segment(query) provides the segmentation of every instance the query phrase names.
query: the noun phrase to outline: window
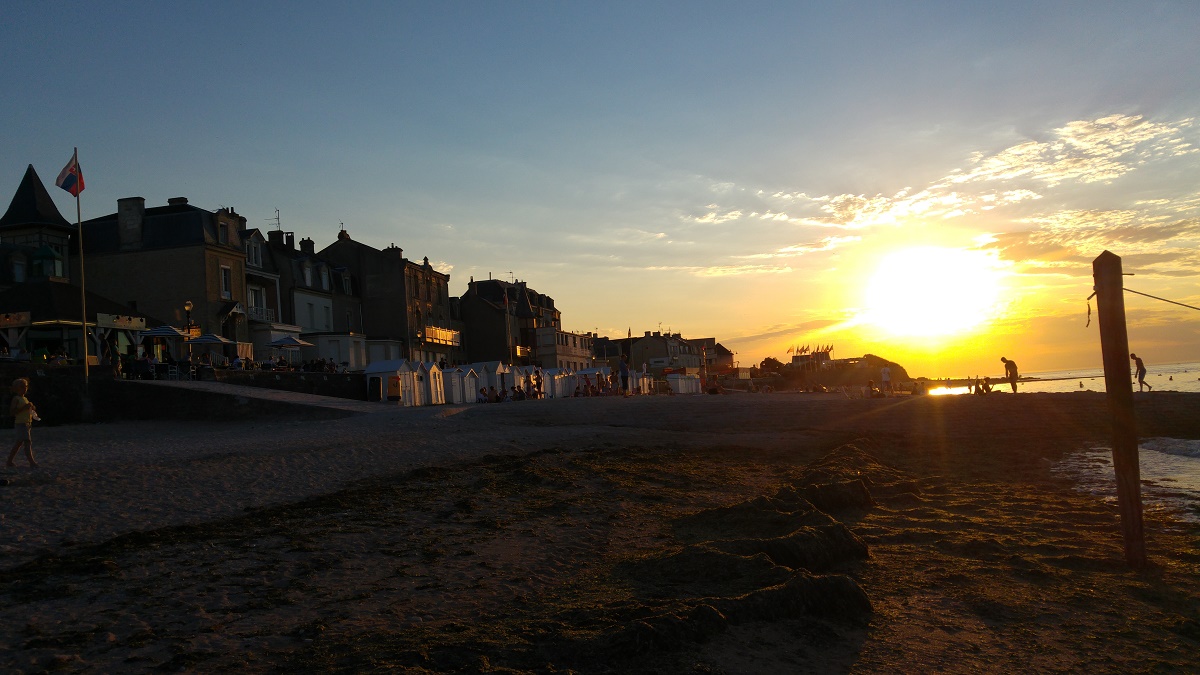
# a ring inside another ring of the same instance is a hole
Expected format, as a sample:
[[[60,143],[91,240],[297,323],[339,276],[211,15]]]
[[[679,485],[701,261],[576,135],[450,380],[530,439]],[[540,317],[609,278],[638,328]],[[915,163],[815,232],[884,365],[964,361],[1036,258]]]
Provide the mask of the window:
[[[232,273],[230,267],[222,265],[220,269],[221,298],[227,300],[232,298]]]
[[[17,283],[25,282],[26,263],[22,260],[13,260],[13,281]]]
[[[248,241],[246,245],[247,261],[249,265],[256,267],[262,267],[262,256],[260,243],[256,241]]]
[[[331,307],[325,305],[324,310],[324,330],[328,331],[331,330],[332,322],[332,312]]]
[[[228,243],[229,239],[228,232],[228,225],[224,223],[218,223],[218,241],[223,244]]]
[[[260,308],[265,307],[265,293],[263,288],[255,286],[250,286],[248,289],[248,303],[251,308]]]
[[[321,267],[321,283],[322,289],[328,291],[330,288],[330,278],[328,269],[325,267]]]
[[[308,317],[308,328],[316,328],[316,320],[315,307],[312,302],[307,303]]]
[[[311,287],[313,284],[312,274],[312,270],[311,265],[306,262],[303,268],[304,282],[306,286]]]

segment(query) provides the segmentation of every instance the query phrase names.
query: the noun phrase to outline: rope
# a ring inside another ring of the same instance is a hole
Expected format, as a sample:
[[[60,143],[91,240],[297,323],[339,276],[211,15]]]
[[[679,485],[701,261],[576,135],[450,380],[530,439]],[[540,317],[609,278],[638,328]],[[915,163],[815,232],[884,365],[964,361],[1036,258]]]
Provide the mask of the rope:
[[[1136,291],[1128,288],[1124,288],[1125,291],[1146,297],[1158,300],[1172,304],[1195,310],[1200,311],[1200,307],[1197,307],[1174,301],[1148,294]]]

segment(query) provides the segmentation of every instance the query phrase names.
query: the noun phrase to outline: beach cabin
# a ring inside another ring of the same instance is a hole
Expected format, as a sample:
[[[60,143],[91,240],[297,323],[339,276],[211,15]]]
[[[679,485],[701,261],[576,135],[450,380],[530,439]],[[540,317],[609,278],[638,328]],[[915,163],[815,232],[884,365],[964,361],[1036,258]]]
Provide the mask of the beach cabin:
[[[568,398],[573,396],[575,385],[575,379],[570,370],[554,368],[543,370],[543,391],[546,398]]]
[[[399,402],[403,405],[412,405],[403,403],[406,397],[411,401],[414,382],[412,371],[405,359],[376,361],[369,363],[364,371],[365,378],[367,385],[367,401]]]
[[[456,367],[442,371],[445,403],[471,403],[475,402],[479,387],[479,378],[474,370],[466,367]]]
[[[423,362],[418,364],[415,373],[417,389],[419,393],[417,405],[442,405],[446,403],[443,372],[436,362]]]
[[[695,375],[673,374],[669,374],[665,378],[673,393],[676,394],[699,394],[703,393],[702,384],[700,377]]]
[[[534,374],[542,371],[542,367],[529,365],[527,366],[516,366],[512,367],[513,381],[509,386],[520,386],[528,393],[534,391]],[[543,375],[543,393],[545,390],[545,384]]]
[[[477,373],[480,387],[494,387],[498,390],[512,386],[513,382],[509,366],[499,361],[472,363],[468,367]]]
[[[611,384],[611,369],[605,366],[590,368],[578,370],[575,374],[576,380],[576,385],[580,386],[586,389],[590,386],[600,386],[600,379]]]
[[[630,389],[631,393],[640,394],[650,394],[653,386],[653,377],[647,373],[643,372],[634,371],[630,373]]]

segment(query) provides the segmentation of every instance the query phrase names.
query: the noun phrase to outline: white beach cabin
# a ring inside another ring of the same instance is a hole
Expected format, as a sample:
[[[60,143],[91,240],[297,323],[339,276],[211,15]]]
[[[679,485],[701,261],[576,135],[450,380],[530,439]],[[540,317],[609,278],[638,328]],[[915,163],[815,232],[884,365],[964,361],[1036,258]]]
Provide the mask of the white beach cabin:
[[[506,389],[513,385],[509,367],[499,361],[472,363],[468,367],[477,373],[480,387],[495,387],[498,391],[502,388]]]
[[[444,394],[446,403],[471,403],[475,402],[479,387],[479,378],[473,369],[466,367],[457,367],[443,371],[443,378]]]
[[[412,388],[412,375],[405,359],[376,361],[369,363],[364,371],[367,387],[367,401],[398,402],[404,405],[405,391]],[[411,399],[411,391],[407,394]]]
[[[420,393],[418,405],[444,405],[446,402],[443,373],[436,362],[422,362],[417,365],[416,375],[417,381],[417,388]]]

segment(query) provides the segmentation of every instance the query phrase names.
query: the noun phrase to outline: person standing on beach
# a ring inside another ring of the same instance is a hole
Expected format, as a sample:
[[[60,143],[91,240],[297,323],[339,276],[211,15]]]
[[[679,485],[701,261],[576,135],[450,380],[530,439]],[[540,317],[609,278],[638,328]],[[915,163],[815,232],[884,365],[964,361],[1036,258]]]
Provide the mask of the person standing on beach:
[[[1017,392],[1018,369],[1016,363],[1004,357],[1001,357],[1001,361],[1005,364],[1005,378],[1011,385],[1013,393]]]
[[[1152,386],[1145,382],[1145,378],[1147,371],[1142,359],[1131,353],[1130,358],[1134,361],[1136,369],[1136,376],[1139,386],[1139,392],[1143,391],[1143,386],[1147,390],[1152,390]]]
[[[891,376],[890,368],[888,365],[884,365],[881,370],[881,391],[887,394],[892,393]]]
[[[7,459],[6,466],[12,467],[17,453],[23,445],[30,467],[39,467],[38,463],[34,459],[31,446],[31,424],[36,417],[36,406],[26,398],[29,387],[29,381],[24,378],[17,378],[12,384],[13,397],[10,406],[10,414],[14,416],[14,444]]]
[[[621,391],[624,397],[630,397],[629,378],[630,380],[630,370],[627,355],[621,354],[619,365],[620,383]]]

